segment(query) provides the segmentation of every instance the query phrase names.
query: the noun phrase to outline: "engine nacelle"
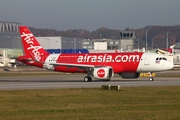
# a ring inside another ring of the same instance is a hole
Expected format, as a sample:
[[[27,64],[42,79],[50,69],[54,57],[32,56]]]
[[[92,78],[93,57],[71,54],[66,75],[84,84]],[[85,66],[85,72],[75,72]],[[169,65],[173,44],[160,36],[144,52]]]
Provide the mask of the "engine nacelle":
[[[93,77],[99,79],[103,79],[107,80],[112,78],[114,76],[114,72],[112,68],[110,67],[98,67],[100,68],[95,68],[93,72]]]
[[[139,78],[140,74],[141,73],[119,73],[119,76],[120,74],[122,78]]]

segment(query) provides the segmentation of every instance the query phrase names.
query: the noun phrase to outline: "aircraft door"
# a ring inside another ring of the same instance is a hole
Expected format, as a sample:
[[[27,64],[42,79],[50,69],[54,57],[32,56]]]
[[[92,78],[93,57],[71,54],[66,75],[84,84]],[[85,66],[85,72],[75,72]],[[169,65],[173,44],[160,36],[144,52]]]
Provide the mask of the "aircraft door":
[[[144,58],[144,65],[149,65],[150,63],[150,55],[145,55]]]

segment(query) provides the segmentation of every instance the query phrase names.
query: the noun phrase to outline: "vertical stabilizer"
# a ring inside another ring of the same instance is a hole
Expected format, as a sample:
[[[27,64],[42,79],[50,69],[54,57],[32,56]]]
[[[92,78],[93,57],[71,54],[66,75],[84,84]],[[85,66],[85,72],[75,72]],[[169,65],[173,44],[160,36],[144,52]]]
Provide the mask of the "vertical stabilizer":
[[[45,55],[49,55],[49,53],[42,48],[42,47],[34,36],[28,28],[27,26],[19,26],[20,34],[22,42],[23,50],[24,52],[24,56],[29,57],[33,60],[37,61],[41,61],[44,54]]]

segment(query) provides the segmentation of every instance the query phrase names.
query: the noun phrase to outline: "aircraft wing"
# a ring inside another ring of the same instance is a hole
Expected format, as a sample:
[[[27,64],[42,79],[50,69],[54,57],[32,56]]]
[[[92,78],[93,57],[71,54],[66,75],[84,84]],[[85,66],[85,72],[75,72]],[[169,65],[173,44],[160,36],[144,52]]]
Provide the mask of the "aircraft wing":
[[[79,64],[65,63],[51,63],[48,65],[58,66],[62,66],[73,67],[82,68],[80,69],[85,68],[83,69],[88,68],[94,68],[96,66],[92,65],[84,64]]]

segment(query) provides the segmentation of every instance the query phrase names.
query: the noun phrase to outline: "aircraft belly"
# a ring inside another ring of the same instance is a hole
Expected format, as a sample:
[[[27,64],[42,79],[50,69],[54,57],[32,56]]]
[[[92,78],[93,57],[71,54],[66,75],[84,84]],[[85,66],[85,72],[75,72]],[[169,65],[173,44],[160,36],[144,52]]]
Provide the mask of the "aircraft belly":
[[[85,73],[86,71],[82,69],[79,69],[75,67],[59,66],[56,66],[54,69],[54,71],[65,72],[79,73]]]

